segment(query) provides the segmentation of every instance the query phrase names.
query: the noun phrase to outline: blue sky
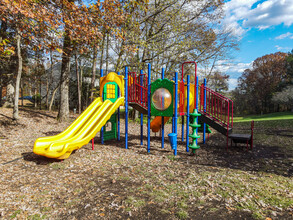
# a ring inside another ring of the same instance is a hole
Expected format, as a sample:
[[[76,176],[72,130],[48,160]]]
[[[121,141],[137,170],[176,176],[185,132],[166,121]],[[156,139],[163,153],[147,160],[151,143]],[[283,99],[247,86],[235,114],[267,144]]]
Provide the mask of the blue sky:
[[[229,90],[234,89],[237,84],[237,80],[241,75],[244,69],[249,68],[255,59],[264,55],[280,51],[283,52],[290,52],[293,48],[293,0],[263,0],[259,1],[255,0],[228,0],[225,4],[225,11],[226,15],[224,19],[224,24],[233,29],[233,33],[239,40],[239,51],[234,51],[232,55],[234,61],[228,61],[229,66],[222,67],[222,71],[230,75]]]

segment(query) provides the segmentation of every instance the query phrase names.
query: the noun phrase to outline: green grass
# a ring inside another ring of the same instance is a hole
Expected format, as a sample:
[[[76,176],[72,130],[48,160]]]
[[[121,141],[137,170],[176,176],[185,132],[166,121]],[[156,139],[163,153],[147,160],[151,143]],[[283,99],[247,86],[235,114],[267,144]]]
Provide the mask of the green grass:
[[[279,120],[293,120],[293,112],[276,112],[278,113],[274,113],[259,115],[253,115],[241,117],[234,117],[234,122],[245,122],[254,120],[255,121],[262,121]]]

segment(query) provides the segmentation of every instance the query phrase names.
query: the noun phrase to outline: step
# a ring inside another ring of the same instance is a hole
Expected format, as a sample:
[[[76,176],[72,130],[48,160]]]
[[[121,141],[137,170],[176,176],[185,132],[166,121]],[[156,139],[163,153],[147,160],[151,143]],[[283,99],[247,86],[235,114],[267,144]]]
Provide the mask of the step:
[[[197,128],[201,127],[201,125],[199,124],[189,124],[190,127]]]
[[[191,116],[198,117],[202,115],[198,113],[197,113],[192,113],[188,114]]]
[[[201,137],[198,135],[193,135],[192,134],[188,135],[188,136],[194,139],[197,139]]]
[[[235,134],[237,133],[233,134],[233,133],[228,136],[228,137],[234,141],[236,143],[247,143],[245,142],[250,141],[252,136],[250,135],[252,134]]]
[[[199,145],[193,146],[194,145],[189,145],[188,147],[193,150],[199,149],[201,147]]]
[[[223,126],[223,125],[219,123],[214,120],[203,114],[199,117],[199,121],[207,124],[219,132],[224,135],[227,135],[227,126]],[[228,130],[228,134],[231,134],[232,132],[232,128],[229,128]]]
[[[139,104],[134,102],[130,102],[129,105],[138,111],[143,114],[148,114],[148,112],[147,108],[145,108]]]

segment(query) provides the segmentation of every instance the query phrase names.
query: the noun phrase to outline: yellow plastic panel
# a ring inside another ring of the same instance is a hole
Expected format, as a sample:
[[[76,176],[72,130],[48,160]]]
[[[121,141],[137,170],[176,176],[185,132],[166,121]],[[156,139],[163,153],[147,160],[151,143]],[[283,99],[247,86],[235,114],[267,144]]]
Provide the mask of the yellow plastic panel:
[[[100,95],[102,98],[103,87],[104,89],[105,84],[109,82],[113,82],[117,83],[117,84],[119,87],[121,92],[121,96],[124,96],[124,80],[122,75],[119,75],[113,72],[111,72],[105,76],[100,78]]]

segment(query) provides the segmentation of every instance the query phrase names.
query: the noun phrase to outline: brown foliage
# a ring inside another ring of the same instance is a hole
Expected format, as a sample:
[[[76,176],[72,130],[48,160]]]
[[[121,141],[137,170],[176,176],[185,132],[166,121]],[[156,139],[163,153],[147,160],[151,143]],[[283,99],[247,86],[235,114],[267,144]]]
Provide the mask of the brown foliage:
[[[245,98],[249,101],[251,108],[254,108],[254,112],[267,112],[271,111],[273,106],[271,100],[272,95],[276,90],[278,86],[282,81],[286,80],[286,57],[289,55],[286,53],[278,52],[273,54],[269,54],[258,58],[254,61],[251,69],[246,69],[240,78],[239,83],[238,89],[242,90],[245,94]]]

